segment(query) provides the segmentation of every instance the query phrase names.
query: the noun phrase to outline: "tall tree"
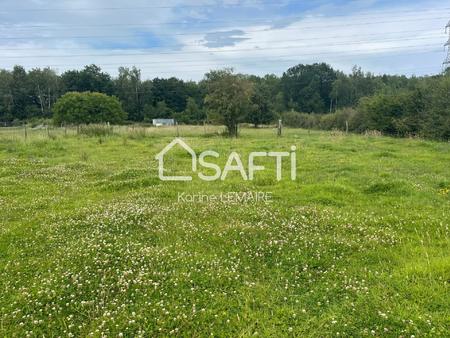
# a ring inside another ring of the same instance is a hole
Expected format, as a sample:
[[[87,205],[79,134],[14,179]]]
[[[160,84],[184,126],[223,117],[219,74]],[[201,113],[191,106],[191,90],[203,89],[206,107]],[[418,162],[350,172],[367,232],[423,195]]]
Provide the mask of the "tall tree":
[[[270,88],[267,83],[263,81],[255,85],[253,94],[251,98],[251,106],[248,114],[246,120],[250,123],[254,124],[255,127],[258,127],[258,125],[267,124],[274,121],[275,115],[273,106],[273,102],[271,99],[271,95]]]
[[[101,68],[95,65],[91,65],[85,67],[82,71],[75,70],[71,70],[64,73],[61,76],[66,92],[74,91],[79,92],[84,92],[88,91],[93,92],[98,92],[110,95],[113,93],[113,83],[110,75],[106,73],[102,72]]]
[[[0,122],[11,122],[14,118],[13,113],[14,103],[11,90],[12,79],[12,75],[10,71],[4,70],[0,70]]]
[[[144,96],[151,96],[151,87],[144,86],[141,80],[141,71],[135,67],[130,68],[124,67],[120,67],[118,77],[114,80],[115,88],[115,94],[121,101],[125,110],[128,114],[128,119],[135,121],[142,121],[144,116],[143,117]]]
[[[445,73],[446,75],[428,82],[427,91],[428,100],[426,112],[427,114],[424,125],[424,129],[423,136],[431,138],[445,140],[450,140],[450,74]]]
[[[325,113],[328,109],[331,97],[332,86],[337,77],[336,72],[328,65],[324,63],[316,63],[312,65],[305,65],[301,64],[288,69],[283,75],[281,81],[286,105],[291,108],[301,111],[310,113],[314,112],[319,113]]]
[[[34,104],[39,107],[39,116],[48,118],[51,117],[51,112],[52,106],[60,94],[59,81],[58,76],[55,71],[49,68],[40,69],[39,68],[31,70],[28,74],[28,91],[29,95],[33,98]]]
[[[187,100],[185,112],[184,110],[183,114],[179,117],[181,117],[181,122],[188,123],[193,123],[197,124],[204,120],[206,116],[205,115],[203,109],[201,109],[194,98],[190,97]]]
[[[217,118],[220,122],[225,124],[229,135],[236,137],[238,136],[238,123],[244,119],[246,114],[249,110],[251,103],[251,99],[253,92],[253,87],[251,82],[244,76],[240,74],[234,74],[232,69],[222,69],[224,70],[211,71],[205,75],[205,82],[207,89],[207,94],[205,98],[205,104],[208,110],[209,115]]]
[[[15,66],[12,72],[12,76],[10,84],[10,93],[13,106],[12,111],[13,119],[24,120],[31,117],[33,109],[32,104],[33,103],[27,90],[28,85],[27,80],[27,74],[25,70],[22,66]]]
[[[356,99],[355,94],[355,89],[351,80],[348,76],[341,72],[337,72],[337,79],[333,82],[331,94],[330,112],[335,111],[340,107],[350,107],[354,105],[354,100]]]
[[[187,87],[185,82],[176,78],[172,77],[168,79],[163,79],[157,78],[153,80],[153,99],[155,104],[160,101],[164,101],[170,109],[176,112],[181,112],[185,110],[186,106],[186,101],[189,95]]]

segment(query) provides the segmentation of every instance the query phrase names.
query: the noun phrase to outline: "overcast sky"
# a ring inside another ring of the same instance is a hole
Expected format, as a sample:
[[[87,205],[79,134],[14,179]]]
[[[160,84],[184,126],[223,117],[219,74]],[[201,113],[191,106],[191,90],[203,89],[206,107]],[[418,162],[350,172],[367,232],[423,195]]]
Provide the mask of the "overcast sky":
[[[443,46],[448,39],[444,29],[450,18],[450,1],[384,0],[325,1],[319,0],[195,0],[191,1],[97,0],[2,0],[0,8],[0,68],[11,68],[17,63],[29,68],[50,66],[59,72],[95,63],[115,76],[118,66],[138,66],[145,78],[176,76],[180,78],[198,80],[210,69],[233,67],[240,72],[262,75],[269,73],[280,75],[289,67],[301,63],[326,62],[343,71],[350,72],[353,65],[358,65],[368,72],[415,75],[439,73],[445,54]]]

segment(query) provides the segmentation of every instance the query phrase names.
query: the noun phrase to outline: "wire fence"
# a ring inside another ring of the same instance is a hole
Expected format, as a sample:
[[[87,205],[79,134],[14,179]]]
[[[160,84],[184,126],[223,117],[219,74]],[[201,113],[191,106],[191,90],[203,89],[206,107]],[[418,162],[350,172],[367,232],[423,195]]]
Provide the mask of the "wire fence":
[[[33,127],[27,125],[11,127],[0,127],[0,140],[5,141],[29,142],[70,137],[98,137],[121,136],[131,138],[160,137],[180,137],[201,136],[208,137],[222,135],[225,131],[225,127],[221,126],[205,124],[196,126],[190,125],[161,126],[157,127],[145,125],[127,125],[123,126],[103,124],[94,124],[90,125],[76,125],[55,127],[50,125],[44,125]]]

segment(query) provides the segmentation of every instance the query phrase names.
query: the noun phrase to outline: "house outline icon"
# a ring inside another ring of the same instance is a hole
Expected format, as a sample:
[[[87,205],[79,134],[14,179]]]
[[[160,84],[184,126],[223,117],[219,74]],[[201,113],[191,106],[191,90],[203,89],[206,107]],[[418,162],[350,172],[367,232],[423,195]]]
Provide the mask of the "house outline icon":
[[[194,150],[180,138],[176,138],[171,142],[156,155],[155,159],[159,161],[158,168],[159,178],[163,181],[192,181],[192,176],[164,176],[164,155],[174,147],[177,145],[181,146],[184,149],[191,155],[192,159],[192,171],[195,172],[197,171],[197,156]]]

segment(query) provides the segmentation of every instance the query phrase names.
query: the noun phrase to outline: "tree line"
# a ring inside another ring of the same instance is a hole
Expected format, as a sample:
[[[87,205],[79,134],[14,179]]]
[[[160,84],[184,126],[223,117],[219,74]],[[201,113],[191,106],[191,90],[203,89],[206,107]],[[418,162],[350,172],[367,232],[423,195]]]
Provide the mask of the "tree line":
[[[295,127],[326,129],[345,129],[358,132],[377,130],[385,134],[399,136],[409,135],[448,140],[450,136],[450,78],[449,73],[428,77],[412,77],[389,75],[375,75],[355,66],[351,74],[345,74],[324,63],[307,65],[300,64],[286,70],[281,77],[273,75],[258,76],[234,73],[231,69],[209,71],[200,82],[186,81],[173,77],[143,80],[140,69],[120,67],[117,76],[113,77],[94,64],[79,70],[69,70],[60,75],[50,68],[27,70],[17,65],[11,70],[0,70],[0,121],[9,124],[38,119],[54,119],[57,123],[97,122],[101,121],[115,123],[126,122],[149,122],[154,118],[175,118],[179,123],[198,124],[206,120],[225,124],[231,135],[236,133],[238,123],[247,122],[256,126],[271,123],[281,117],[285,124]],[[90,94],[78,95],[86,92],[103,94],[117,98],[103,103],[102,96]],[[87,111],[89,116],[78,113],[69,113],[74,102],[81,104],[72,111]],[[113,115],[104,114],[110,108]],[[56,103],[64,95],[64,102]],[[98,111],[96,118],[91,111]]]

